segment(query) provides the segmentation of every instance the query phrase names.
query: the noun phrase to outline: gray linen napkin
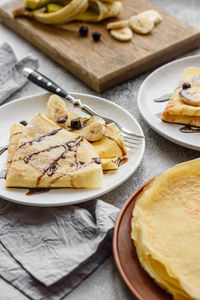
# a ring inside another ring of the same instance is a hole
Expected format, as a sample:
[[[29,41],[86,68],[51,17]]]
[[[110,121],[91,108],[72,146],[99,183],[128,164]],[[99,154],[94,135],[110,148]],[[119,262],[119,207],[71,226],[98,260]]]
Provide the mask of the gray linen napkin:
[[[102,263],[111,253],[112,232],[119,209],[100,200],[92,200],[78,206],[71,206],[56,208],[45,208],[27,207],[14,204],[3,201],[0,202],[0,274],[3,278],[32,299],[36,300],[47,299],[57,300],[65,296]]]
[[[23,72],[22,71],[24,67],[29,67],[35,69],[37,69],[39,65],[38,60],[37,58],[36,58],[31,54],[22,59],[23,60],[18,61],[12,49],[9,44],[5,43],[1,45],[0,46],[0,104],[4,101],[10,96],[25,85],[27,81],[27,79],[23,76]]]
[[[86,203],[80,205],[55,208],[42,208],[21,206],[0,200],[0,276],[31,299],[36,300],[57,300],[62,298],[75,288],[78,284],[99,266],[111,253],[112,232],[119,209],[100,200],[92,200]],[[38,60],[30,55],[18,62],[12,48],[6,43],[0,46],[0,103],[24,85],[27,81],[22,74],[22,69],[26,66],[34,68],[38,68]]]

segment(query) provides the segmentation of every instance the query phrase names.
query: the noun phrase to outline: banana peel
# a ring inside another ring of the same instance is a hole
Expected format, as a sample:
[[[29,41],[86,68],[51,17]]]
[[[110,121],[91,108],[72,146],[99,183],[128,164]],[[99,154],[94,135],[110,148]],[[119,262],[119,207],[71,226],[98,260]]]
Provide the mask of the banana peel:
[[[88,0],[71,0],[69,3],[62,8],[53,12],[42,12],[35,10],[32,11],[25,8],[22,8],[14,10],[13,13],[14,17],[24,16],[32,18],[42,23],[47,24],[63,24],[71,22],[75,17],[76,16],[82,13],[87,10],[88,6],[89,5]]]
[[[34,10],[39,9],[45,7],[49,4],[53,2],[53,3],[64,6],[70,3],[73,0],[52,0],[54,1],[50,0],[25,0],[24,3],[24,8],[28,9],[29,10]]]
[[[50,13],[56,12],[57,11],[63,8],[64,7],[60,5],[55,3],[50,3],[45,7],[47,8],[47,12]]]
[[[122,11],[122,5],[121,1],[115,1],[103,2],[96,0],[90,0],[89,2],[89,6],[87,10],[76,17],[75,20],[80,21],[94,22],[98,22],[103,20],[107,18],[114,17],[118,17]]]
[[[73,20],[77,15],[82,13],[87,10],[88,6],[89,5],[88,0],[81,0],[83,1],[77,0],[72,0],[69,4],[65,6],[61,9],[55,12],[51,13],[43,13],[35,11],[33,13],[33,18],[42,23],[49,24],[63,24],[68,23]]]
[[[103,3],[99,1],[89,1],[89,6],[87,10],[80,14],[74,19],[78,21],[93,22],[98,22],[106,18],[112,17],[116,17],[120,14],[122,10],[122,6],[120,1],[109,1],[105,3]],[[47,11],[50,12],[54,12],[59,10],[63,7],[60,5],[55,3],[51,3],[47,5]]]

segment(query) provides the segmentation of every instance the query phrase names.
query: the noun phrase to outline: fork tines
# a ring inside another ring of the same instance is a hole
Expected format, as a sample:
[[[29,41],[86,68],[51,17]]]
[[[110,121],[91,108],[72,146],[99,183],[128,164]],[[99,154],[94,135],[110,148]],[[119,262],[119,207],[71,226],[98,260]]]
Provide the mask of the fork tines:
[[[135,148],[139,145],[143,138],[144,137],[139,137],[127,135],[128,134],[123,134],[123,138],[125,146],[129,148]]]

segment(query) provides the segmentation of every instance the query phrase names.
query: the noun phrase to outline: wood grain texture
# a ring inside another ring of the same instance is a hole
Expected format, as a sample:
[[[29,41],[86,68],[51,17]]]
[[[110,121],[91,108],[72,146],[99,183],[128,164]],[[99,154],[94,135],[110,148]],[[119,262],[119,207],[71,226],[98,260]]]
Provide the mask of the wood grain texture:
[[[153,8],[159,11],[163,17],[163,21],[155,27],[151,34],[144,36],[135,33],[130,42],[123,43],[113,39],[105,27],[106,21],[99,24],[88,24],[90,33],[87,38],[81,38],[78,33],[79,28],[81,23],[76,22],[65,25],[63,29],[47,25],[41,24],[33,20],[24,18],[14,19],[11,12],[14,9],[23,5],[23,0],[13,0],[0,8],[0,17],[3,23],[4,23],[41,50],[76,76],[95,90],[101,92],[113,86],[140,74],[174,58],[200,45],[200,33],[195,29],[187,25],[154,6],[145,0],[123,0],[123,5],[124,9],[120,19],[126,19],[133,15],[147,9]],[[99,31],[102,35],[101,42],[93,42],[91,35],[92,31]]]

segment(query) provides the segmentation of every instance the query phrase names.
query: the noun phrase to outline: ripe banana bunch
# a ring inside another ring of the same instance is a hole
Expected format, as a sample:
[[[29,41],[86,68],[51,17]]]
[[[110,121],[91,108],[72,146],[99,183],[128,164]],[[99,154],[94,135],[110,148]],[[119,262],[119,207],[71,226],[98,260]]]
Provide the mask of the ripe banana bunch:
[[[151,32],[156,24],[157,24],[162,21],[162,16],[157,11],[153,10],[147,10],[142,12],[137,15],[132,16],[129,20],[125,20],[116,22],[108,23],[107,25],[107,29],[110,30],[110,34],[116,39],[120,41],[127,41],[131,39],[132,37],[132,33],[130,29],[131,28],[134,32],[145,35]]]
[[[98,22],[104,19],[111,17],[118,17],[122,10],[122,6],[121,1],[113,0],[103,0],[103,2],[100,0],[25,0],[25,8],[16,9],[13,13],[14,17],[23,16],[27,16],[33,18],[38,21],[42,23],[49,24],[65,24],[75,20],[84,21],[94,22]],[[38,11],[42,8],[45,11]]]

